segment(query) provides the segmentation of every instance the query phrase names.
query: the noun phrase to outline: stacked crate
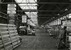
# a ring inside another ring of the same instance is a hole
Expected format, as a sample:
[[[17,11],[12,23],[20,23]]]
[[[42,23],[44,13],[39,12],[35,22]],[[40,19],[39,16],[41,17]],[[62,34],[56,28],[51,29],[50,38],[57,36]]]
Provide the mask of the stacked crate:
[[[2,44],[3,45],[2,49],[7,50],[12,50],[12,45],[11,41],[8,30],[8,25],[6,24],[0,24],[0,32]]]
[[[16,26],[11,24],[0,24],[0,50],[12,50],[16,47],[20,45],[20,41],[16,28]]]
[[[13,47],[14,48],[20,45],[20,40],[17,32],[16,27],[15,25],[9,24],[8,27],[9,32],[12,43]]]
[[[0,49],[3,50],[4,50],[4,45],[2,39],[2,35],[0,30]],[[1,31],[1,27],[0,25],[0,29]]]
[[[71,50],[71,25],[69,26],[67,26],[67,38],[68,46],[69,48],[67,49]]]
[[[71,34],[70,32],[68,38],[69,46],[69,50],[71,50]]]

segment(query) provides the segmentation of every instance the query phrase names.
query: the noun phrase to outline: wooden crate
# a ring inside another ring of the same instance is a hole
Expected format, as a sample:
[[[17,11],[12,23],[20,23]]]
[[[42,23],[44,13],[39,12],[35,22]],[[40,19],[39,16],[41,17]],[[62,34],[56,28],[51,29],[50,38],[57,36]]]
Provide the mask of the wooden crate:
[[[12,43],[13,45],[13,49],[14,47],[14,46],[18,44],[17,41]]]
[[[16,37],[18,35],[16,34],[10,34],[10,37]]]
[[[18,34],[16,33],[13,33],[9,35],[14,36]]]
[[[7,50],[14,50],[12,49],[16,47],[19,46],[20,42],[16,28],[16,26],[12,24],[0,24],[0,50],[4,50],[2,49]]]
[[[8,24],[9,27],[15,27],[15,25],[13,24]]]
[[[9,29],[16,29],[16,27],[13,27],[9,26]]]
[[[69,33],[69,36],[71,36],[71,33]]]
[[[4,43],[4,46],[11,44],[12,44],[11,41],[10,42]]]
[[[11,43],[17,42],[19,40],[15,39],[11,41],[13,42]]]
[[[4,48],[0,48],[0,50],[6,50]]]
[[[13,41],[11,42],[17,41],[17,39],[15,38],[11,40]]]
[[[8,29],[8,27],[0,27],[0,30],[3,31],[7,31]]]
[[[7,45],[9,46],[5,46],[5,50],[13,50],[13,46],[11,45]]]
[[[15,45],[19,42],[16,41],[12,43],[14,44],[12,45]]]
[[[2,44],[2,40],[0,40],[0,44]]]
[[[70,42],[69,47],[70,45],[69,50],[71,50],[71,43]]]
[[[15,48],[19,46],[20,45],[21,45],[20,41],[18,39],[17,42],[14,46],[13,48]]]
[[[3,50],[4,48],[4,46],[2,40],[0,40],[0,49]]]
[[[16,39],[16,36],[12,37],[11,36],[11,40]]]
[[[3,48],[5,46],[2,44],[0,44],[0,48]]]
[[[16,33],[18,31],[16,30],[9,30],[10,33]]]
[[[6,43],[11,42],[10,38],[8,39],[3,39],[3,43]]]
[[[2,38],[10,37],[9,36],[9,35],[3,35]]]
[[[9,35],[9,32],[7,31],[2,31],[0,32],[2,36],[5,35]]]
[[[18,44],[14,45],[13,49],[14,49],[20,45],[21,44]]]

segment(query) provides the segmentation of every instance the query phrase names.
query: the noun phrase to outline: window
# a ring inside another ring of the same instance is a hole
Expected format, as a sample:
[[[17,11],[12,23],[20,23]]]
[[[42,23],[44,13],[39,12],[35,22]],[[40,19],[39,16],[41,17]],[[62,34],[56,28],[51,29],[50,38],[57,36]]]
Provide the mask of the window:
[[[14,0],[18,3],[29,3],[27,2],[32,3],[36,3],[38,1],[36,0]]]
[[[20,6],[22,10],[37,10],[37,0],[14,0],[18,3],[19,3],[21,4],[17,4]],[[37,23],[37,12],[31,12],[27,11],[29,12],[24,12],[26,13],[28,17],[30,17],[33,22],[36,23]]]
[[[69,14],[69,18],[71,18],[71,14]]]

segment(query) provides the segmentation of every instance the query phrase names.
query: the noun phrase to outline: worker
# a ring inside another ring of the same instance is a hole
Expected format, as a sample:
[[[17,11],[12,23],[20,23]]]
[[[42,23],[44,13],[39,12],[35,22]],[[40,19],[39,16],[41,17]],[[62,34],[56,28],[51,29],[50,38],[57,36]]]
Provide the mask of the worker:
[[[67,48],[66,43],[66,38],[67,32],[66,28],[68,27],[64,26],[63,30],[62,28],[63,31],[60,36],[60,40],[58,45],[58,49],[63,49]]]

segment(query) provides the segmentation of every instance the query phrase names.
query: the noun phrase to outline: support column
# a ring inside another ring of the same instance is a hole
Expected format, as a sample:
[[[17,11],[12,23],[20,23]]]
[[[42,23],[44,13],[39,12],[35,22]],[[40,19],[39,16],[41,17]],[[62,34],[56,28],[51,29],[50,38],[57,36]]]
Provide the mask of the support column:
[[[8,4],[7,12],[9,15],[9,23],[11,24],[15,24],[15,20],[16,8],[16,4]]]
[[[15,24],[15,16],[11,15],[11,17],[9,14],[9,23],[11,24]]]

